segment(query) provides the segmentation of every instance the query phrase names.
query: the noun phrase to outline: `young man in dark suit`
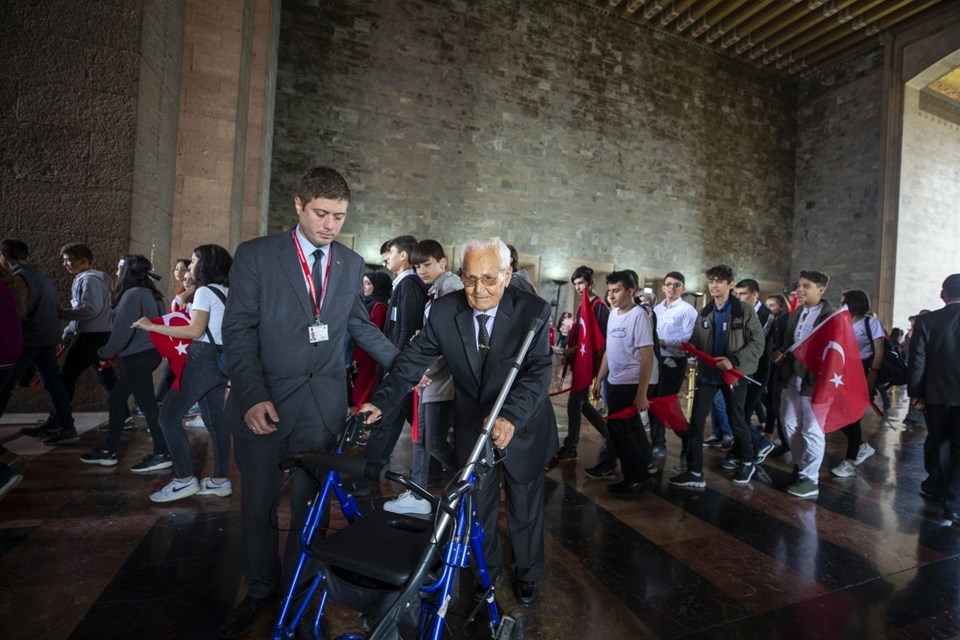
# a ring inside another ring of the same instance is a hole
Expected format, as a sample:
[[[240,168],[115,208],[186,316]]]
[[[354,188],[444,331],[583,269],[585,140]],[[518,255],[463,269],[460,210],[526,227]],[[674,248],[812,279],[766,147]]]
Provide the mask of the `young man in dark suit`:
[[[507,520],[513,549],[518,602],[526,605],[535,601],[544,564],[543,518],[545,464],[558,446],[555,418],[547,395],[552,371],[552,354],[548,338],[551,307],[545,300],[512,287],[509,249],[499,238],[468,240],[461,251],[462,278],[465,288],[434,300],[425,328],[405,348],[370,402],[360,409],[371,414],[367,422],[373,422],[396,405],[421,378],[424,370],[439,356],[444,356],[455,383],[455,447],[459,464],[464,464],[535,317],[543,322],[492,429],[492,444],[506,451],[501,470],[506,496]],[[501,473],[495,468],[480,479],[476,499],[477,511],[485,529],[484,550],[492,581],[499,577],[502,569],[502,546],[497,534]]]
[[[942,283],[941,298],[946,304],[943,308],[917,317],[910,342],[908,390],[912,406],[923,411],[928,433],[924,445],[924,464],[928,477],[921,484],[921,494],[941,501],[944,511],[944,519],[955,525],[960,524],[960,274],[952,274]]]
[[[294,202],[299,221],[294,229],[243,243],[238,247],[230,274],[231,285],[222,328],[232,388],[224,410],[224,424],[234,435],[235,456],[241,476],[242,570],[248,584],[247,596],[233,609],[221,629],[220,638],[236,638],[251,629],[263,606],[280,592],[282,584],[275,502],[285,480],[278,463],[296,453],[332,446],[343,429],[347,405],[344,377],[344,345],[346,332],[380,364],[388,369],[398,351],[370,321],[362,299],[363,258],[334,240],[346,219],[350,193],[345,179],[333,169],[319,166],[301,178]],[[315,488],[305,473],[291,474],[291,532],[299,531]],[[283,566],[291,571],[299,554],[298,535],[290,534],[287,539]]]

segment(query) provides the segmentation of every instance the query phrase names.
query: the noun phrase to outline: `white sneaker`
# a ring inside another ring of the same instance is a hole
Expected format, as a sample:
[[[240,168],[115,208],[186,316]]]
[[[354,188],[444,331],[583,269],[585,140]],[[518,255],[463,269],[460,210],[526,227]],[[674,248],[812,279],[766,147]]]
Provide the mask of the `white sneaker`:
[[[191,496],[199,492],[200,486],[196,478],[192,478],[187,481],[181,481],[175,478],[168,484],[160,490],[150,495],[150,500],[154,502],[163,503],[177,500]]]
[[[841,464],[831,470],[831,472],[834,476],[841,477],[851,477],[856,475],[855,465],[845,458],[841,463]]]
[[[232,482],[228,479],[219,484],[215,483],[211,477],[205,477],[200,482],[200,487],[197,493],[199,495],[211,495],[221,497],[226,497],[232,494]]]
[[[405,514],[426,515],[432,513],[432,504],[427,500],[416,496],[413,492],[408,490],[402,493],[396,499],[385,502],[383,506],[385,511],[398,514]]]
[[[854,464],[859,465],[875,453],[875,449],[869,444],[864,442],[861,445],[858,450]]]
[[[184,424],[186,427],[197,428],[203,428],[206,426],[203,419],[202,415],[198,414],[186,421]]]

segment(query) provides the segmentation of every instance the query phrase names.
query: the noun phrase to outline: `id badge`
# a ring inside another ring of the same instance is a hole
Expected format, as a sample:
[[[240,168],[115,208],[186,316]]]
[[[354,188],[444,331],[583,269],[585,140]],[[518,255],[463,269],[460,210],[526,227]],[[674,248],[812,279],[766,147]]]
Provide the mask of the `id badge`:
[[[308,327],[308,336],[310,344],[327,341],[329,339],[328,332],[328,325],[324,323],[318,322]]]

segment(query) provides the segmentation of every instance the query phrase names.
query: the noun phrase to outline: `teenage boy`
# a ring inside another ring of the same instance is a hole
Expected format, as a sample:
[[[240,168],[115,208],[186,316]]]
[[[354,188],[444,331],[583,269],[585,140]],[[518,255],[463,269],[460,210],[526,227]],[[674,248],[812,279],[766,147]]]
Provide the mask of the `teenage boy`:
[[[698,314],[695,308],[681,297],[685,290],[685,276],[676,270],[666,273],[661,289],[665,297],[654,309],[657,319],[657,329],[662,360],[658,392],[662,397],[679,393],[684,381],[687,368],[687,357],[679,351],[679,345],[690,340]],[[651,436],[655,455],[665,452],[665,432],[664,425],[651,415]]]
[[[415,274],[411,260],[412,254],[417,242],[413,236],[403,235],[391,239],[385,261],[387,269],[395,275],[388,305],[388,313],[383,332],[396,349],[402,350],[407,344],[422,328],[427,297],[425,284]],[[400,436],[405,421],[412,421],[412,391],[397,410],[384,415],[382,432],[370,440],[365,449],[365,455],[372,460],[387,462]]]
[[[734,436],[733,454],[726,463],[735,469],[733,481],[738,484],[748,484],[755,472],[755,451],[744,416],[744,406],[748,382],[742,379],[732,385],[724,384],[721,372],[736,368],[749,377],[754,373],[764,348],[764,337],[762,328],[752,305],[742,303],[733,293],[733,269],[726,265],[716,265],[706,272],[711,300],[700,313],[691,340],[693,346],[717,358],[717,367],[709,367],[701,362],[698,369],[699,384],[695,393],[686,449],[687,471],[669,479],[672,486],[691,488],[703,488],[705,484],[702,468],[703,462],[703,432],[706,416],[710,411],[718,390],[723,394],[727,414]]]
[[[77,381],[81,374],[88,369],[94,373],[99,383],[110,393],[116,382],[116,376],[112,367],[100,368],[100,359],[97,353],[98,349],[106,344],[111,334],[112,326],[112,316],[111,299],[113,283],[107,274],[93,268],[93,253],[87,246],[82,244],[68,244],[61,248],[63,264],[68,273],[74,275],[71,291],[71,305],[69,309],[60,309],[59,317],[69,321],[63,331],[61,342],[66,351],[60,375],[72,403]],[[57,425],[56,412],[51,404],[51,412],[43,426],[49,429],[55,429]]]
[[[810,335],[813,329],[833,313],[833,307],[823,296],[830,278],[824,273],[816,271],[801,271],[796,292],[798,305],[791,315],[781,345],[776,345],[770,361],[783,367],[784,385],[781,398],[782,423],[791,453],[796,464],[794,481],[787,488],[788,494],[801,498],[810,498],[819,496],[818,477],[825,450],[825,434],[812,409],[811,396],[816,383],[816,377],[788,352],[791,346]]]
[[[588,476],[594,478],[612,477],[616,468],[616,453],[614,448],[609,445],[608,430],[604,418],[589,401],[590,385],[580,390],[569,393],[567,408],[568,426],[568,433],[555,457],[557,463],[576,461],[581,427],[581,416],[585,416],[604,439],[604,445],[597,465],[586,470]],[[576,292],[577,312],[568,339],[568,346],[564,352],[564,359],[571,360],[579,348],[581,327],[580,306],[584,290],[586,290],[591,310],[594,314],[601,332],[606,335],[609,311],[606,305],[594,292],[594,270],[582,264],[572,274],[571,281]],[[603,351],[597,349],[594,353],[593,373],[595,377],[599,369]]]
[[[658,367],[654,356],[652,314],[636,304],[635,295],[638,284],[628,271],[614,271],[607,275],[607,295],[614,312],[609,315],[606,335],[607,343],[593,390],[594,397],[599,399],[602,389],[602,381],[606,378],[608,411],[611,416],[633,406],[638,411],[630,418],[610,419],[609,436],[621,462],[623,480],[609,485],[606,489],[619,498],[631,498],[643,492],[649,479],[652,462],[652,452],[639,414],[649,409],[648,398],[653,396],[659,378]]]
[[[58,417],[57,428],[41,432],[34,428],[26,428],[21,430],[25,435],[43,437],[42,444],[53,445],[79,437],[75,429],[70,399],[63,384],[56,357],[56,349],[60,333],[59,326],[57,293],[54,284],[35,266],[28,263],[29,250],[27,244],[20,240],[10,238],[0,241],[0,261],[19,278],[27,291],[27,312],[22,321],[23,350],[6,382],[0,389],[0,417],[4,413],[13,389],[23,373],[33,363]]]
[[[411,480],[425,488],[428,482],[431,458],[435,459],[446,469],[455,469],[457,465],[454,451],[447,438],[452,425],[454,396],[454,381],[445,360],[441,355],[427,370],[418,387],[420,394],[418,420],[421,441],[413,443],[413,454]],[[464,288],[462,281],[454,274],[447,270],[447,260],[442,245],[434,240],[422,240],[416,244],[412,252],[411,261],[420,279],[429,287],[422,322],[427,323],[433,301],[447,294]],[[409,491],[405,491],[397,498],[384,503],[384,508],[387,512],[424,515],[431,512],[430,502]]]

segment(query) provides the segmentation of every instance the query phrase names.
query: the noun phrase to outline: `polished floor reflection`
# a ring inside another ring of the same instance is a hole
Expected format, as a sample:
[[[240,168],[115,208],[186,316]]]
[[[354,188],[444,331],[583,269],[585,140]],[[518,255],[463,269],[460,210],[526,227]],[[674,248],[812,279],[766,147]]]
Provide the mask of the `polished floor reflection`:
[[[791,467],[789,459],[769,459],[748,486],[737,486],[719,466],[723,453],[713,448],[706,453],[707,489],[693,492],[668,488],[666,480],[677,463],[679,440],[670,436],[667,456],[651,490],[633,501],[609,497],[604,482],[586,479],[582,470],[595,462],[598,439],[586,422],[579,460],[549,472],[547,482],[547,569],[540,600],[524,612],[528,638],[721,638],[945,638],[960,635],[960,531],[942,526],[939,510],[919,496],[924,430],[900,427],[905,401],[898,399],[889,428],[873,416],[865,420],[865,438],[877,449],[852,478],[833,478],[828,471],[840,461],[846,439],[840,434],[830,435],[817,500],[798,500],[783,492]],[[7,415],[0,422],[0,440],[12,451],[3,458],[24,474],[24,480],[0,502],[0,637],[10,640],[76,638],[215,639],[219,623],[243,591],[239,567],[239,497],[195,497],[165,505],[151,504],[147,496],[168,481],[168,473],[136,476],[127,469],[149,449],[149,436],[143,428],[125,433],[120,466],[109,468],[81,464],[79,454],[101,443],[103,414],[83,414],[80,441],[51,448],[19,435],[19,428],[33,423],[37,415]],[[211,454],[203,429],[191,429],[195,467],[209,471]],[[338,609],[329,616],[335,634],[357,627],[355,615]],[[397,489],[385,486],[362,506],[375,508]],[[403,470],[409,463],[409,445],[400,445],[394,466]],[[266,619],[249,637],[269,637],[270,620]],[[518,608],[508,587],[501,596],[510,610]],[[564,423],[565,406],[557,405],[557,416]],[[482,629],[465,635],[483,638]]]

